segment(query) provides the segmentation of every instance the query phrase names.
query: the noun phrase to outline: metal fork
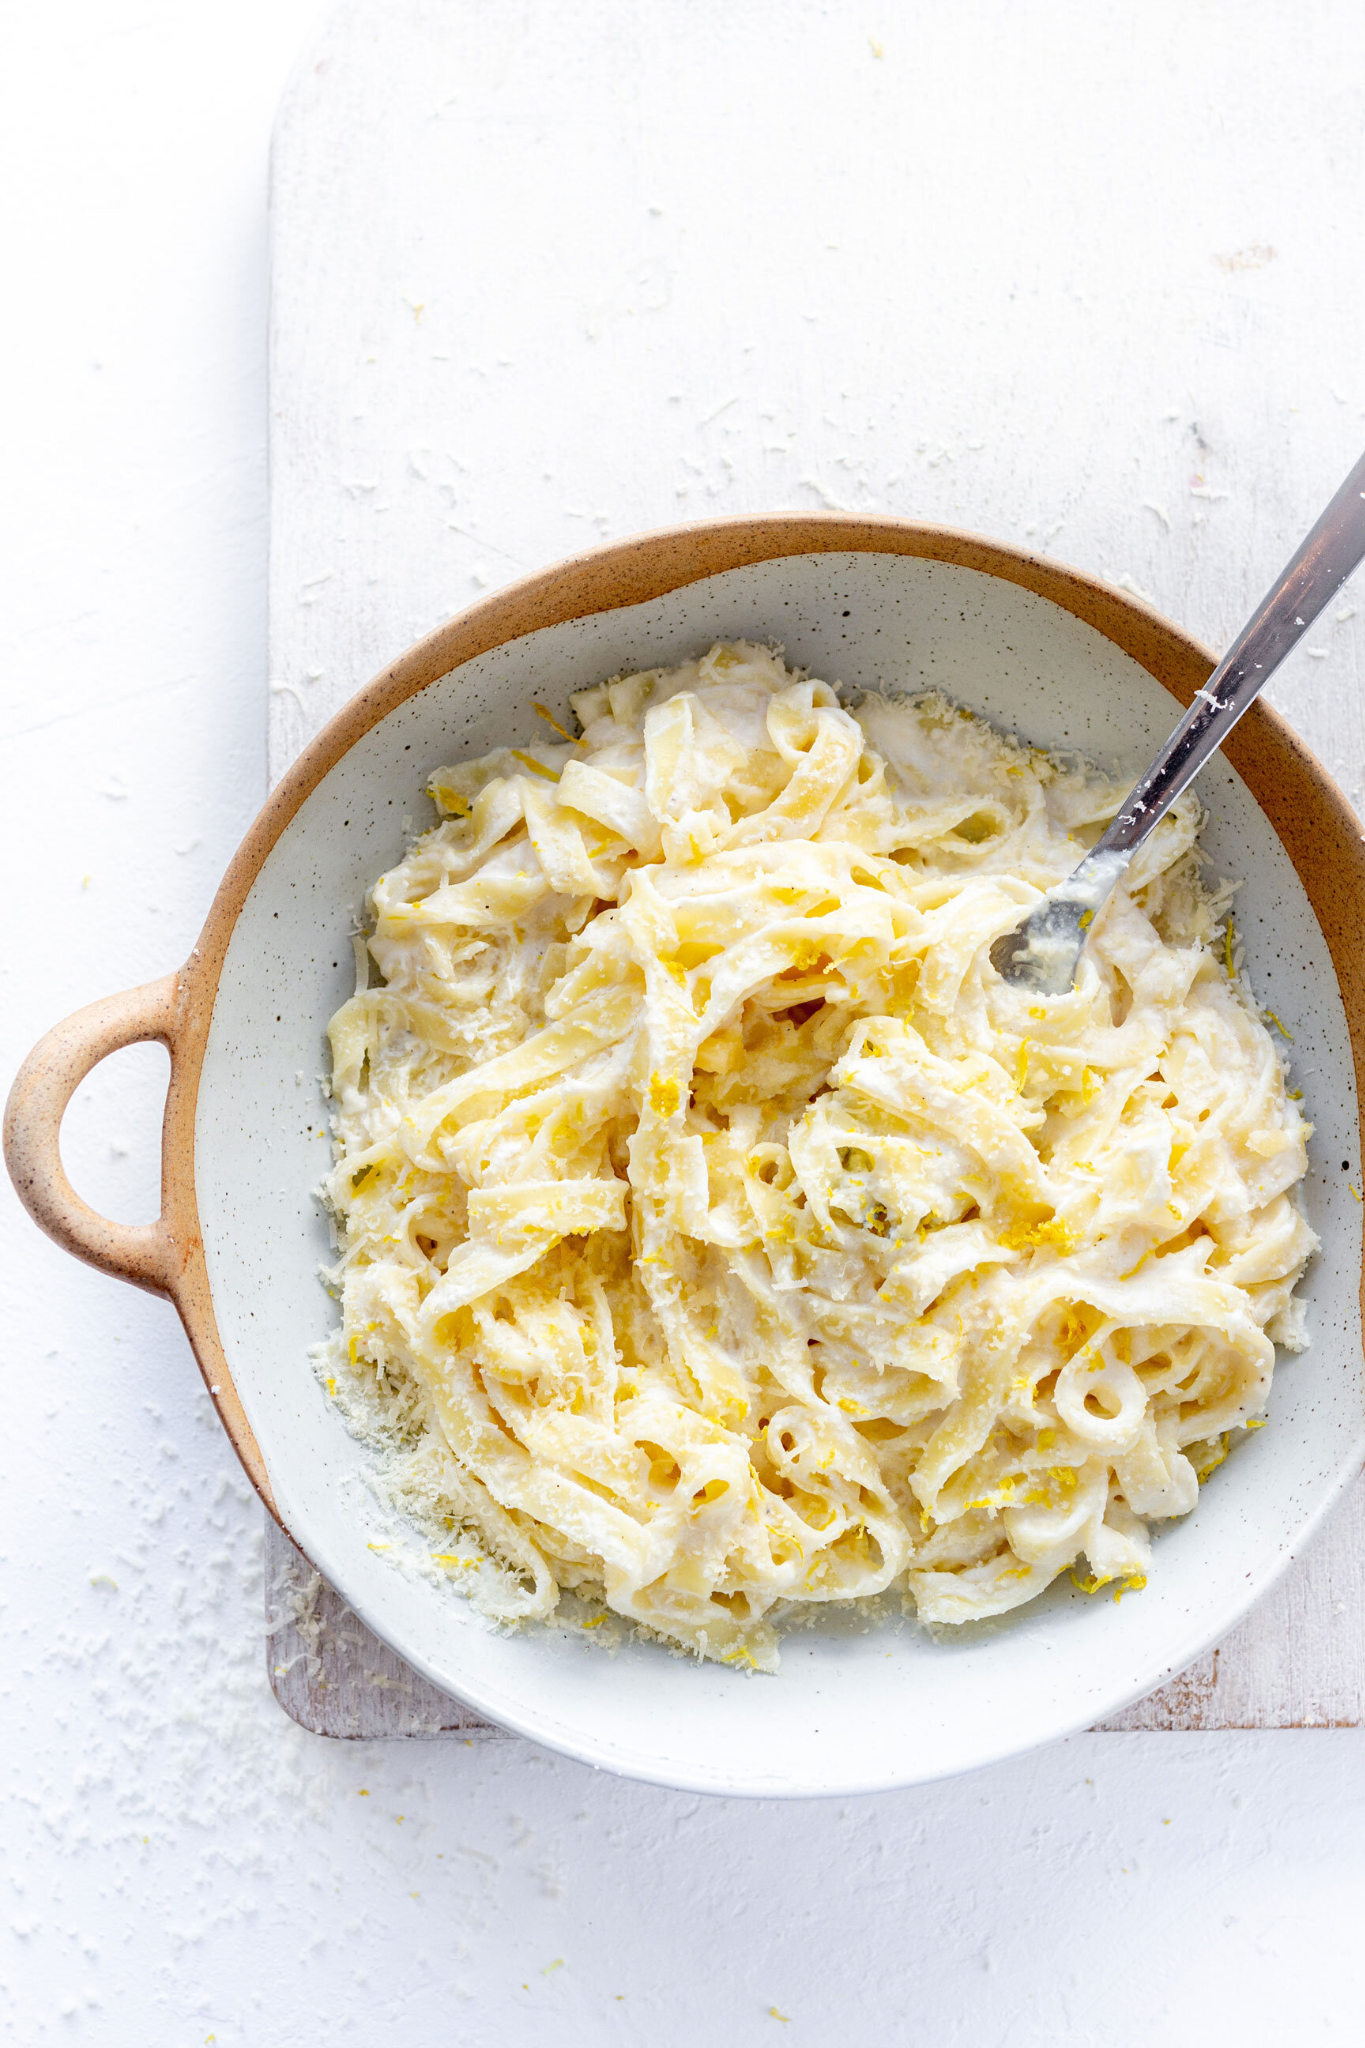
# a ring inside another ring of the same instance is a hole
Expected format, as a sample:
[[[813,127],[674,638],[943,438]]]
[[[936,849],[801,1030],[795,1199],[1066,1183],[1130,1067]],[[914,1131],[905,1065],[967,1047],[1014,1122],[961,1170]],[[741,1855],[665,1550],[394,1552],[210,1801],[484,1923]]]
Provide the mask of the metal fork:
[[[1063,994],[1072,987],[1093,922],[1140,846],[1249,707],[1259,691],[1365,556],[1365,457],[1361,458],[1230,648],[1099,841],[1070,875],[1047,894],[1020,926],[994,941],[990,960],[1005,981],[1044,994]]]

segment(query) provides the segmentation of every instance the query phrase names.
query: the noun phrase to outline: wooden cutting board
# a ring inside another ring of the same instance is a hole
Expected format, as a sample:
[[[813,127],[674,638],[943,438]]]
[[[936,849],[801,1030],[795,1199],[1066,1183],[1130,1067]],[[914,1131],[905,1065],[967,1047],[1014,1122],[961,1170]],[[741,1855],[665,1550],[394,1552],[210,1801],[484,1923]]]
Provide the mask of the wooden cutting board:
[[[1277,151],[1208,121],[1199,63],[1167,64],[1171,38],[1203,40],[1230,104],[1261,104],[1255,19],[1273,29],[1273,0],[1248,6],[1244,51],[1176,0],[1155,0],[1138,28],[1124,0],[1085,9],[884,6],[868,17],[810,0],[717,0],[431,5],[428,0],[352,0],[333,9],[300,66],[279,120],[272,170],[270,771],[273,780],[345,697],[418,635],[489,588],[603,538],[692,517],[792,506],[886,510],[1023,540],[1136,591],[1216,645],[1223,644],[1358,451],[1362,431],[1354,298],[1332,257],[1331,114],[1311,96],[1274,108]],[[1357,1724],[1365,1701],[1365,1494],[1359,1486],[1279,1587],[1220,1648],[1109,1726],[1126,1729]],[[382,1646],[267,1523],[268,1668],[279,1702],[304,1725],[331,1736],[494,1734]],[[1348,596],[1272,692],[1359,807],[1365,761],[1360,628]],[[1065,140],[1093,122],[1106,136],[1112,176],[1077,177]],[[1301,317],[1305,277],[1316,280],[1312,321]]]

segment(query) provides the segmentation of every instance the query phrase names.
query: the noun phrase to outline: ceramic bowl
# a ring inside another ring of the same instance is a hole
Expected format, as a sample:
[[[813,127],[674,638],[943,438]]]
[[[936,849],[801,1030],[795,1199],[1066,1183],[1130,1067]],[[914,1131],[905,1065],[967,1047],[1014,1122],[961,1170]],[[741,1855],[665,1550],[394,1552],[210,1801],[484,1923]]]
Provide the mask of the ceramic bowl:
[[[1365,858],[1355,817],[1326,774],[1273,712],[1257,705],[1200,780],[1214,868],[1245,879],[1237,913],[1256,993],[1287,1025],[1314,1135],[1305,1205],[1324,1247],[1305,1282],[1314,1342],[1278,1367],[1268,1427],[1239,1446],[1188,1518],[1160,1530],[1147,1589],[1118,1605],[1060,1584],[1015,1616],[951,1633],[825,1617],[785,1638],[780,1676],[748,1677],[639,1643],[608,1656],[580,1629],[498,1633],[457,1596],[372,1550],[378,1524],[361,1451],[317,1382],[308,1353],[334,1320],[317,1272],[330,1243],[314,1192],[329,1158],[320,1088],[327,1020],[353,984],[350,935],[370,882],[404,852],[406,821],[427,822],[424,782],[438,764],[542,736],[533,700],[564,716],[569,693],[616,672],[685,659],[721,636],[780,641],[790,661],[842,686],[940,687],[1006,729],[1138,770],[1213,667],[1210,653],[1131,598],[1039,558],[967,535],[890,519],[795,515],[716,522],[606,547],[504,589],[422,641],[362,690],[323,731],[274,792],[234,858],[193,955],[177,975],[82,1010],[42,1041],[15,1086],[6,1127],[11,1172],[35,1219],[79,1257],[175,1300],[224,1424],[263,1500],[327,1580],[411,1664],[494,1722],[593,1765],[675,1787],[749,1795],[846,1794],[908,1785],[982,1765],[1106,1718],[1187,1666],[1274,1582],[1360,1467],[1365,1436],[1360,1330],[1361,1206],[1347,1187],[1359,1171],[1358,1082],[1364,1037]],[[56,1150],[61,1111],[83,1074],[116,1047],[150,1037],[171,1049],[161,1219],[138,1229],[101,1220],[69,1189]]]

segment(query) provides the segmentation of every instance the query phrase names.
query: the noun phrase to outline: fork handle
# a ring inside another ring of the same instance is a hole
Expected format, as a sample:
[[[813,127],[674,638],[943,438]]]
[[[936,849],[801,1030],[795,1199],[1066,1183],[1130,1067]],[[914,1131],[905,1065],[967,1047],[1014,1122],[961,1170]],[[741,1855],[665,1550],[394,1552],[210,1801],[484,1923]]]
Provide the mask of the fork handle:
[[[1131,853],[1145,838],[1228,735],[1276,669],[1365,556],[1365,459],[1363,455],[1231,646],[1092,852]]]

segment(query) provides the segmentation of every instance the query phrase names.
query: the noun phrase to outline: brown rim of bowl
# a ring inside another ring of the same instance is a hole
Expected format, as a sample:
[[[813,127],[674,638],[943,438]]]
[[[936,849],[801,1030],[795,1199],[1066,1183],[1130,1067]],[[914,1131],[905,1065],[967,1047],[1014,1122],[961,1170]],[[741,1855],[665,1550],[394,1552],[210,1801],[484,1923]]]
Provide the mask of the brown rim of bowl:
[[[483,652],[549,626],[647,601],[725,571],[787,556],[833,553],[892,553],[966,567],[1018,585],[1086,622],[1134,659],[1186,707],[1215,666],[1210,651],[1141,602],[1078,571],[967,532],[888,516],[793,512],[731,518],[645,533],[578,555],[500,590],[425,636],[356,693],[307,746],[269,796],[245,835],[220,885],[195,948],[175,980],[172,1024],[142,1033],[167,1039],[174,1053],[163,1128],[162,1214],[158,1227],[162,1261],[152,1276],[141,1240],[137,1262],[94,1251],[91,1230],[61,1232],[23,1186],[24,1134],[9,1149],[17,1187],[39,1221],[76,1253],[174,1300],[216,1407],[253,1485],[279,1520],[261,1453],[238,1398],[221,1344],[209,1288],[194,1187],[194,1129],[199,1079],[224,955],[241,906],[272,848],[301,805],[354,743],[405,700]],[[1224,750],[1275,829],[1304,887],[1330,952],[1347,1018],[1363,1120],[1365,1107],[1365,846],[1355,814],[1334,782],[1279,714],[1257,702],[1239,725]]]

